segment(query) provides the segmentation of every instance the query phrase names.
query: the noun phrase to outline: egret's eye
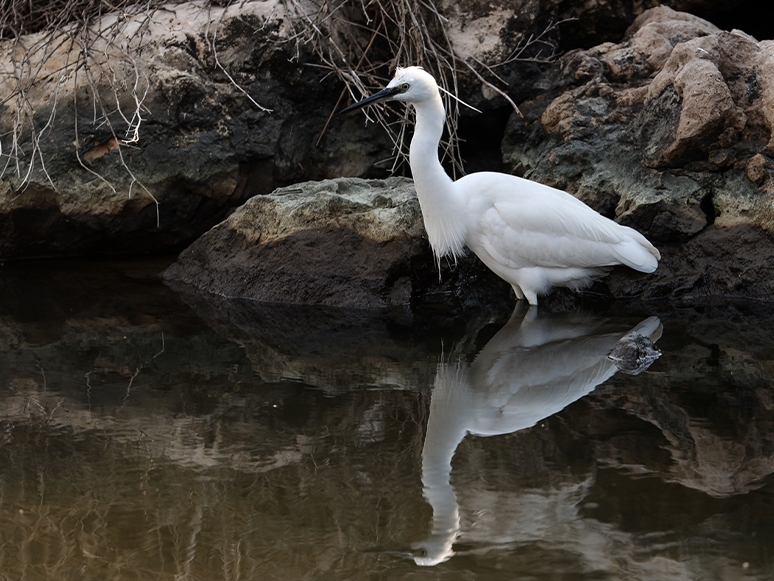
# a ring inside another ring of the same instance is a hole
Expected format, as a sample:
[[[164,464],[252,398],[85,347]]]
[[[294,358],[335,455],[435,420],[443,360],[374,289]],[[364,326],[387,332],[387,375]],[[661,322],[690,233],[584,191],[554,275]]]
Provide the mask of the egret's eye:
[[[404,83],[399,86],[401,92],[406,92],[410,87],[409,83]]]

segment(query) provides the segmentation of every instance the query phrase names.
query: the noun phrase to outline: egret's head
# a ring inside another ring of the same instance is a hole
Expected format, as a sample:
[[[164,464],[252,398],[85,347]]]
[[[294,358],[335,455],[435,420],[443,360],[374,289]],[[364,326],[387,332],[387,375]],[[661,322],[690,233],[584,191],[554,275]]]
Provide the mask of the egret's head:
[[[405,68],[398,68],[394,77],[387,86],[387,89],[392,89],[396,90],[393,99],[414,103],[425,101],[430,99],[438,95],[438,87],[434,78],[421,67],[409,67]]]
[[[383,90],[348,107],[340,112],[343,113],[358,109],[370,104],[391,99],[403,101],[409,103],[420,103],[435,98],[440,94],[435,79],[420,67],[413,66],[404,68],[398,68],[394,77]]]

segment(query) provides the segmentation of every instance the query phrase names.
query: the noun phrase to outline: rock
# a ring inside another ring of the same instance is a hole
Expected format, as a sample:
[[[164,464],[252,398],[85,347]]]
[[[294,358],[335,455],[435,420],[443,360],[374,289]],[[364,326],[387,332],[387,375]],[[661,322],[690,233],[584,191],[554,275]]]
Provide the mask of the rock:
[[[746,0],[588,0],[582,3],[572,2],[551,2],[556,5],[556,16],[558,20],[568,20],[562,24],[562,47],[566,49],[589,48],[610,40],[620,38],[635,19],[647,9],[662,5],[677,11],[684,11],[710,18],[722,11],[739,10]]]
[[[500,302],[508,300],[510,289],[471,254],[460,260],[456,266],[443,263],[439,274],[425,234],[420,208],[411,179],[391,178],[384,180],[363,180],[356,178],[341,178],[280,188],[271,194],[252,198],[226,220],[209,231],[182,253],[177,262],[166,270],[164,277],[169,283],[182,284],[225,297],[280,302],[366,308],[382,308],[453,299],[463,302]]]
[[[631,331],[622,337],[608,356],[613,361],[620,371],[632,375],[638,375],[647,369],[661,354],[650,338],[635,331]]]
[[[91,31],[108,30],[92,44],[91,86],[83,68],[63,66],[78,61],[79,44],[66,42],[65,36],[45,37],[42,33],[0,43],[0,94],[11,96],[0,105],[0,161],[5,169],[0,178],[0,259],[46,255],[127,252],[166,252],[184,247],[250,197],[295,181],[374,172],[374,161],[386,158],[393,147],[384,133],[350,118],[331,124],[315,148],[343,87],[321,69],[304,66],[310,54],[290,40],[292,15],[279,0],[250,0],[225,7],[199,1],[167,5],[148,18],[145,12],[124,18],[112,12],[94,21]],[[26,93],[30,117],[15,125],[17,100],[13,54],[25,54],[30,70],[40,70]],[[102,114],[94,95],[100,96],[107,112]]]
[[[608,43],[565,55],[545,77],[546,93],[520,105],[525,118],[511,117],[503,144],[504,159],[509,170],[569,191],[602,213],[642,232],[661,250],[663,259],[656,273],[646,278],[611,276],[602,292],[651,298],[692,298],[711,295],[770,297],[774,288],[767,270],[774,253],[774,202],[771,169],[774,86],[769,82],[774,65],[774,41],[759,42],[739,31],[726,32],[699,18],[661,6],[645,12],[634,21],[621,44]]]
[[[393,178],[386,182],[364,183],[364,187],[351,180],[326,181],[279,189],[270,195],[254,197],[223,222],[211,230],[180,255],[179,261],[165,272],[165,279],[183,281],[200,289],[227,297],[238,297],[264,301],[374,307],[407,303],[411,293],[410,273],[398,266],[422,252],[418,202],[413,198],[410,182]],[[388,196],[382,195],[380,185],[389,190]]]

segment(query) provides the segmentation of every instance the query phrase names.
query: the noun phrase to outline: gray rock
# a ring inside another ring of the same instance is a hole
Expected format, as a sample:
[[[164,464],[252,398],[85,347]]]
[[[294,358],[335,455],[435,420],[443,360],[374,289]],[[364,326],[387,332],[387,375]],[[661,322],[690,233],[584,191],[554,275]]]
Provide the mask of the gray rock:
[[[622,337],[608,356],[614,363],[619,370],[630,375],[637,375],[648,369],[648,368],[661,354],[651,339],[633,330]]]
[[[341,178],[280,188],[271,194],[252,198],[226,220],[209,231],[183,252],[164,274],[164,280],[230,298],[244,298],[263,301],[369,308],[380,308],[454,299],[463,302],[502,302],[508,300],[510,289],[472,255],[466,256],[455,265],[442,261],[440,274],[427,241],[419,205],[412,181],[405,178],[390,178],[386,180],[364,180],[357,178]]]
[[[212,229],[180,255],[179,261],[165,272],[166,280],[180,280],[203,290],[228,297],[247,298],[264,301],[374,307],[407,303],[411,293],[410,276],[400,265],[423,252],[420,211],[410,180],[394,178],[384,181],[362,182],[353,178],[316,182],[281,188],[270,195],[253,197],[225,221]]]

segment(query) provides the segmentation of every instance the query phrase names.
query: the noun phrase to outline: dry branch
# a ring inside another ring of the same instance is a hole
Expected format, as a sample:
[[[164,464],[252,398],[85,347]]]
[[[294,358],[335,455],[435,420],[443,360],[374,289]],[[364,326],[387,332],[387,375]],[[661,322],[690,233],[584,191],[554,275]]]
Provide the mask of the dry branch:
[[[149,27],[157,13],[167,10],[174,0],[68,0],[11,0],[0,7],[0,37],[10,61],[0,65],[0,82],[7,88],[0,96],[0,105],[8,114],[0,139],[0,178],[11,174],[14,178],[14,189],[23,191],[40,173],[56,192],[55,179],[47,171],[44,144],[65,98],[74,109],[72,125],[75,156],[82,168],[99,179],[115,193],[117,188],[104,176],[90,166],[94,160],[112,151],[116,152],[119,165],[129,179],[128,196],[138,187],[156,204],[157,227],[160,222],[159,203],[155,196],[138,178],[130,167],[124,149],[136,145],[142,140],[142,126],[148,116],[145,101],[151,88],[149,76],[138,61],[138,55],[146,45]],[[226,9],[241,0],[212,1],[205,4],[210,18],[206,39],[218,69],[259,109],[267,111],[242,88],[220,62],[216,48],[217,34]],[[42,124],[30,94],[48,84],[55,87],[47,121]],[[93,111],[88,130],[104,134],[101,141],[86,148],[83,123],[78,120],[86,105]],[[210,11],[214,5],[223,8],[218,16]]]
[[[548,62],[555,56],[555,47],[550,41],[558,23],[551,24],[540,34],[523,38],[511,52],[498,62],[486,63],[476,59],[465,59],[458,54],[448,35],[448,20],[440,11],[434,0],[282,0],[296,16],[292,38],[298,45],[312,45],[321,65],[341,80],[353,101],[360,99],[386,84],[397,66],[419,65],[429,71],[438,81],[447,112],[447,137],[442,143],[442,157],[451,162],[454,173],[462,173],[457,124],[460,114],[458,74],[468,71],[518,112],[516,105],[507,93],[508,85],[495,73],[494,68],[516,61]],[[409,159],[404,138],[408,109],[398,110],[398,123],[391,122],[385,108],[374,108],[364,113],[369,121],[375,120],[386,129],[395,147],[392,171],[396,170]],[[372,49],[379,45],[378,54]]]

